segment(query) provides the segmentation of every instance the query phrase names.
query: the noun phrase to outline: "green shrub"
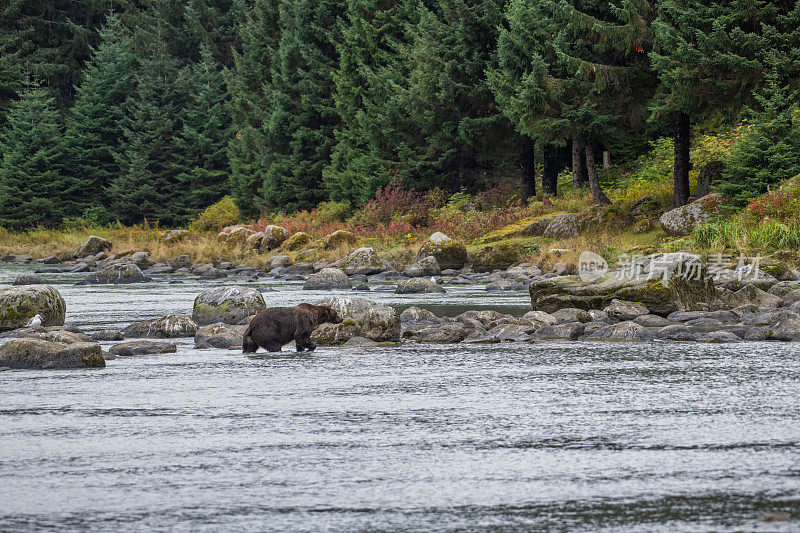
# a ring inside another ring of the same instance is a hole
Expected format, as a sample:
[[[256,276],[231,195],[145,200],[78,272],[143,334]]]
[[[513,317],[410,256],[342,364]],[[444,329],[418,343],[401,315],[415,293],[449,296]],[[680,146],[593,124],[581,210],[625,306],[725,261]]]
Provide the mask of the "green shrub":
[[[797,249],[800,245],[800,227],[793,225],[788,225],[775,221],[766,221],[751,229],[748,233],[748,243],[753,247],[759,249]]]
[[[703,224],[696,228],[693,235],[695,243],[701,247],[719,249],[738,248],[741,241],[745,233],[744,228],[737,222],[725,220],[721,220],[715,222]]]
[[[63,225],[65,229],[77,229],[101,227],[111,224],[117,219],[103,206],[93,206],[85,209],[81,216],[71,217],[64,218]]]
[[[320,203],[313,212],[315,221],[320,224],[347,220],[346,219],[352,214],[352,209],[349,202],[326,201]]]
[[[241,218],[240,211],[236,206],[232,197],[226,196],[216,203],[208,207],[193,220],[190,224],[191,229],[198,232],[217,231],[226,226],[237,224]]]

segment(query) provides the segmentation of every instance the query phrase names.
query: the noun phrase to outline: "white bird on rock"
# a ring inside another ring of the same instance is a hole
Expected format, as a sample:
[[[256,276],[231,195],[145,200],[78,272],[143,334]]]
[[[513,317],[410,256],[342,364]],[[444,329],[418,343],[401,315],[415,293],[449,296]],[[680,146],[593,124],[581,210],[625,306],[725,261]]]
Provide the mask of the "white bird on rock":
[[[42,323],[42,317],[40,314],[36,314],[28,323],[26,327],[30,327],[35,328],[41,327]]]

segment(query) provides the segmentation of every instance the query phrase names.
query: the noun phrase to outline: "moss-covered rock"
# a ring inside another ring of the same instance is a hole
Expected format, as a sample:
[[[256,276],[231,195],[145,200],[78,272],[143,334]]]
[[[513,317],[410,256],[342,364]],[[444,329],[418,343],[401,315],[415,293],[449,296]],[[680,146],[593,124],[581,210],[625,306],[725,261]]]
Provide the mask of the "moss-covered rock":
[[[583,281],[577,276],[565,276],[533,281],[529,287],[533,309],[552,313],[563,308],[604,309],[615,299],[640,303],[653,313],[663,316],[678,310],[702,310],[715,299],[716,291],[705,264],[697,256],[683,253],[650,255],[620,270],[612,271],[592,281]]]
[[[229,324],[238,324],[242,319],[256,314],[267,307],[262,296],[256,289],[242,287],[218,287],[205,291],[196,297],[194,304],[192,318],[200,326],[221,322]]]
[[[241,349],[243,344],[243,336],[248,326],[246,325],[232,325],[221,323],[214,323],[199,328],[195,336],[195,340],[196,348],[212,348],[226,349],[237,348]]]
[[[94,339],[83,333],[59,329],[48,330],[34,329],[29,331],[25,331],[18,336],[21,338],[31,338],[38,339],[50,342],[54,342],[66,344],[70,344],[90,342]]]
[[[341,297],[324,298],[320,304],[329,305],[343,318],[342,324],[324,324],[316,328],[311,336],[319,345],[330,345],[341,344],[356,336],[364,337],[377,342],[394,342],[399,340],[401,324],[399,315],[394,308],[360,297]]]
[[[248,238],[257,233],[253,230],[243,226],[239,226],[231,230],[225,239],[225,243],[232,246],[238,245],[241,246],[246,244]]]
[[[0,289],[0,332],[24,327],[37,314],[42,315],[42,326],[60,326],[64,325],[66,313],[66,304],[62,296],[54,287],[47,285],[26,285]]]
[[[187,230],[177,229],[166,231],[160,234],[159,239],[163,242],[170,244],[176,243],[181,241],[188,237],[190,232]]]
[[[299,249],[311,242],[312,238],[310,235],[304,232],[297,232],[292,235],[283,243],[283,247],[288,250],[294,251]]]
[[[669,211],[663,214],[660,219],[660,223],[665,232],[673,236],[678,236],[687,235],[693,232],[700,224],[712,221],[720,215],[723,199],[721,195],[717,193],[712,193],[701,198],[691,203]]]
[[[346,245],[354,245],[359,239],[352,233],[345,230],[338,230],[324,237],[323,242],[323,248],[327,250],[338,248],[339,246]]]
[[[362,247],[352,252],[339,261],[337,266],[343,270],[348,276],[353,275],[371,275],[386,271],[391,269],[391,265],[388,265],[385,261],[380,258],[373,248],[369,247]]]
[[[466,264],[468,257],[466,247],[462,244],[457,242],[440,232],[436,232],[429,237],[421,246],[417,258],[422,259],[429,256],[433,256],[437,261],[441,269],[461,269]]]
[[[524,248],[519,244],[507,242],[500,242],[493,245],[485,247],[473,258],[473,269],[477,272],[491,272],[497,270],[505,270],[520,261],[524,254]]]
[[[9,341],[0,347],[0,367],[7,367],[17,369],[62,369],[95,368],[105,367],[105,362],[100,345],[92,342],[62,343],[33,338],[24,338]]]
[[[581,219],[579,215],[575,213],[565,213],[556,216],[551,220],[544,232],[543,236],[547,238],[563,239],[577,236],[583,228]]]
[[[194,337],[198,328],[198,324],[189,316],[185,314],[174,314],[159,318],[135,322],[126,327],[123,331],[124,337],[137,338],[175,338]]]

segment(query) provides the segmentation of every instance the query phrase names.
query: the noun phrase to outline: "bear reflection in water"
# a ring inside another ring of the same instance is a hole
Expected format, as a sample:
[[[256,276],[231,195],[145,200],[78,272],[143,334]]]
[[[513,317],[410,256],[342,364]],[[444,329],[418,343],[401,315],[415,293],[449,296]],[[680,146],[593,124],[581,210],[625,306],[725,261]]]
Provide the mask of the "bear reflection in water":
[[[310,336],[315,327],[324,323],[340,324],[343,320],[336,311],[327,305],[315,305],[304,303],[293,307],[278,307],[268,308],[258,313],[251,321],[244,335],[243,346],[243,353],[255,353],[260,346],[270,352],[277,352],[281,351],[282,346],[294,340],[296,344],[297,353],[305,350],[312,351],[317,347]]]

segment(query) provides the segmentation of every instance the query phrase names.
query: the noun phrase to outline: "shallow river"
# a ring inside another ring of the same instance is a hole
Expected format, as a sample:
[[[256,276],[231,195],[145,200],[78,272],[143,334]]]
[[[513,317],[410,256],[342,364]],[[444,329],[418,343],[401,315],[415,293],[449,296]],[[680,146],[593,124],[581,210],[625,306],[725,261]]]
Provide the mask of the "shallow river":
[[[398,348],[319,348],[313,355],[245,356],[233,351],[194,349],[187,338],[176,354],[115,359],[104,370],[0,372],[0,530],[183,531],[519,530],[582,531],[798,531],[800,515],[800,345],[756,343],[726,344],[527,343],[477,346],[405,346]],[[83,276],[44,275],[67,299],[67,322],[89,330],[124,326],[134,320],[176,312],[190,312],[194,296],[214,283],[156,283],[126,287],[77,287],[72,284]],[[477,287],[449,289],[447,295],[403,296],[377,291],[361,295],[401,307],[416,304],[450,316],[472,307],[521,313],[530,306],[525,293],[489,294]],[[252,286],[272,286],[265,298],[271,306],[317,300],[330,293],[300,292],[300,285],[265,280]],[[0,266],[0,285],[33,268]],[[762,517],[778,510],[790,513],[793,522],[762,522]]]

